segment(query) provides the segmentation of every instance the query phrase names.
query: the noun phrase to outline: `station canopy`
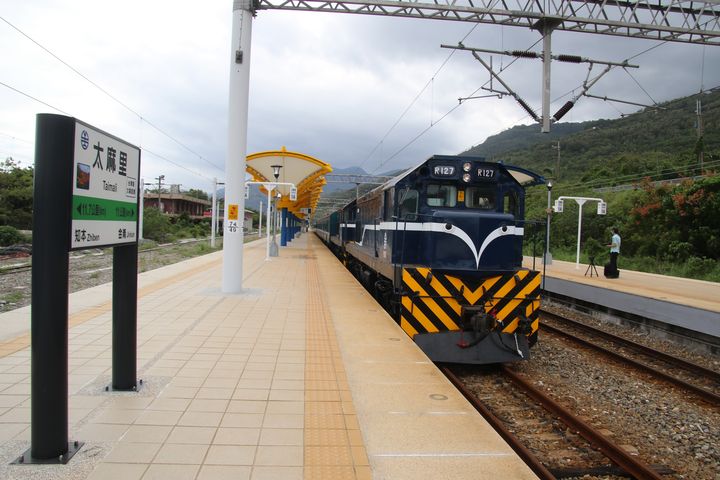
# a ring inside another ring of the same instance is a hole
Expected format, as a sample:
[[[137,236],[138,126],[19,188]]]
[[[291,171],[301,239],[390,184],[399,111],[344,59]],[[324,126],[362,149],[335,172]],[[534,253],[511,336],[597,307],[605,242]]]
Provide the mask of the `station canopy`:
[[[290,152],[284,146],[278,151],[269,151],[254,153],[248,156],[246,160],[246,170],[255,182],[275,182],[274,166],[280,166],[277,182],[293,183],[297,189],[297,201],[290,201],[291,186],[283,185],[276,187],[275,194],[279,191],[282,196],[278,201],[277,208],[286,208],[300,218],[305,218],[308,212],[314,212],[324,185],[326,181],[324,176],[333,170],[330,165],[308,155],[296,152]],[[267,195],[267,190],[261,185],[260,190]]]

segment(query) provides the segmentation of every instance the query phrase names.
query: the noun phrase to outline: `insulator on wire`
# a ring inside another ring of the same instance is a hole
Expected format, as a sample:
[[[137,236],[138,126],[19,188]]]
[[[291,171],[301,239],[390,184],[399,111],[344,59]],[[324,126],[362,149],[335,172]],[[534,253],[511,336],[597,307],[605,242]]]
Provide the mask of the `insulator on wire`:
[[[574,102],[571,101],[567,101],[553,116],[554,120],[558,121],[574,106]]]
[[[536,52],[520,50],[514,50],[510,53],[515,57],[536,58],[539,56]]]
[[[575,55],[570,55],[562,54],[557,56],[557,60],[559,61],[573,63],[581,63],[582,61],[582,57]]]
[[[539,121],[539,118],[532,108],[528,105],[525,101],[518,97],[515,97],[516,101],[535,121]]]

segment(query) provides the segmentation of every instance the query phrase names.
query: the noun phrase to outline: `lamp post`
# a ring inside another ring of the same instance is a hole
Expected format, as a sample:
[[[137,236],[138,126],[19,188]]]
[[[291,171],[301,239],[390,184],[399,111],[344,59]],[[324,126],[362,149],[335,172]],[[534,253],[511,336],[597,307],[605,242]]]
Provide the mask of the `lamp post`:
[[[582,222],[582,212],[584,203],[591,201],[598,202],[597,211],[597,215],[605,215],[607,210],[607,205],[603,199],[599,198],[565,196],[561,196],[556,199],[554,210],[558,213],[562,213],[564,208],[564,199],[571,199],[575,200],[579,207],[578,220],[578,234],[576,260],[576,269],[579,269]]]
[[[272,241],[269,246],[269,256],[274,257],[278,256],[278,246],[276,242],[275,233],[276,229],[275,220],[275,216],[277,208],[275,207],[273,215],[272,230]],[[273,173],[276,182],[276,184],[279,178],[280,170],[283,167],[280,165],[272,165]],[[269,191],[268,196],[268,224],[266,228],[270,227],[271,199]],[[280,195],[279,188],[278,190],[278,195]],[[276,201],[274,205],[277,205]]]
[[[544,258],[544,263],[546,266],[552,264],[552,256],[549,249],[550,235],[550,225],[552,213],[551,198],[551,193],[553,185],[550,180],[547,184],[547,189],[548,193],[547,200],[547,208],[546,237],[546,248]]]

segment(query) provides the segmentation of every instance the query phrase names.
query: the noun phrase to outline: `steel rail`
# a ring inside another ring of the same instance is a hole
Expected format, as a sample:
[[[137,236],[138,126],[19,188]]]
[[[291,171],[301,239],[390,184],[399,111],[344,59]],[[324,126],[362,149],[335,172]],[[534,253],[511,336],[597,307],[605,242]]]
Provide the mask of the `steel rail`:
[[[622,344],[622,345],[637,351],[665,361],[675,366],[685,369],[694,373],[701,373],[710,379],[720,383],[720,373],[680,358],[615,335],[577,321],[564,317],[560,315],[542,310],[541,314],[546,317],[566,323],[584,331],[611,341]]]
[[[617,360],[622,363],[628,364],[635,368],[671,384],[682,388],[695,394],[707,402],[716,406],[720,405],[720,395],[698,386],[694,385],[683,380],[663,372],[641,362],[629,358],[610,350],[583,339],[577,337],[569,333],[546,324],[543,324],[543,329],[564,337],[579,344],[584,347],[597,351]]]
[[[522,377],[504,365],[500,370],[517,385],[525,391],[527,395],[537,401],[547,410],[556,415],[565,423],[588,441],[597,447],[602,453],[632,476],[637,480],[663,480],[658,472],[639,460],[635,458],[584,421],[571,413],[564,407],[536,388]]]
[[[483,403],[478,400],[476,396],[465,387],[457,376],[447,367],[441,367],[440,369],[449,380],[509,445],[537,476],[542,480],[556,480],[557,477],[550,472],[540,461],[537,457],[524,446],[515,435],[506,428],[505,424],[488,409]]]

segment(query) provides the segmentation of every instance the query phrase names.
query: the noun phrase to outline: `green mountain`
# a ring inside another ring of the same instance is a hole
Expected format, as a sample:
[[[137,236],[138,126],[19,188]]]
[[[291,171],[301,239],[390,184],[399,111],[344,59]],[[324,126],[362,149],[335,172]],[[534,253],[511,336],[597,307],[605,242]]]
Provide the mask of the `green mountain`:
[[[564,181],[597,183],[602,179],[610,183],[617,183],[610,179],[618,179],[620,183],[630,178],[645,175],[663,179],[697,172],[697,149],[704,147],[706,168],[717,167],[720,160],[720,87],[711,91],[678,99],[661,104],[658,109],[644,109],[634,114],[613,120],[600,120],[577,123],[559,123],[552,126],[550,134],[540,133],[538,125],[517,126],[489,138],[484,142],[462,153],[466,155],[481,155],[493,160],[524,167],[539,172],[550,178],[556,178],[557,149],[553,147],[560,141],[560,179]],[[696,125],[696,102],[699,98],[702,104],[703,141],[698,141]]]

